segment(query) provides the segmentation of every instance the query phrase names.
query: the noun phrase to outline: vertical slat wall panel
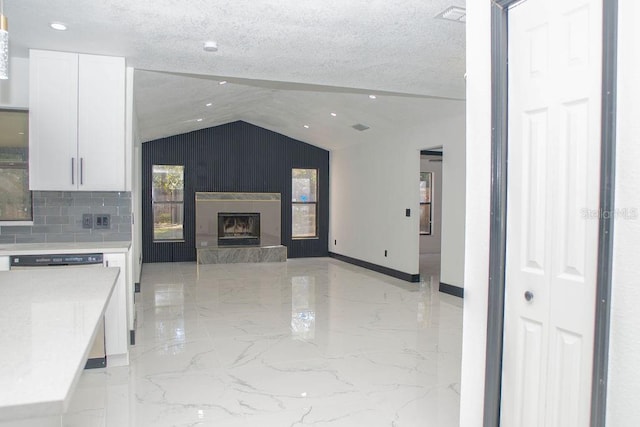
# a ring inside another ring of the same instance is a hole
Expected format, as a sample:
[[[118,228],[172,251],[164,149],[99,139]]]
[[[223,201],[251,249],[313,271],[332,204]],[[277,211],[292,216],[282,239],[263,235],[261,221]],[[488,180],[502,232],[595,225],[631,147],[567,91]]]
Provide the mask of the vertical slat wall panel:
[[[195,192],[201,191],[224,192],[273,192],[282,194],[282,244],[287,246],[289,258],[323,256],[328,256],[329,184],[329,152],[322,149],[247,123],[239,121],[233,123],[143,143],[143,262],[166,262],[195,261]],[[185,165],[184,242],[153,243],[152,193],[152,164]],[[291,240],[291,172],[292,168],[318,168],[318,223],[319,239]]]

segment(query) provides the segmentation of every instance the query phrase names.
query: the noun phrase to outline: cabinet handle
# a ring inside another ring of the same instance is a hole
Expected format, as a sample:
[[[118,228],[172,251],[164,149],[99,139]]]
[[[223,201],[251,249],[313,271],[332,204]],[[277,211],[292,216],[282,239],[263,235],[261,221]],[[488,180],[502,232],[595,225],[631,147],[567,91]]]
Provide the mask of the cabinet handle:
[[[83,174],[84,170],[83,165],[83,158],[80,158],[80,185],[83,185]]]
[[[71,177],[72,185],[75,185],[75,159],[73,156],[71,159]]]

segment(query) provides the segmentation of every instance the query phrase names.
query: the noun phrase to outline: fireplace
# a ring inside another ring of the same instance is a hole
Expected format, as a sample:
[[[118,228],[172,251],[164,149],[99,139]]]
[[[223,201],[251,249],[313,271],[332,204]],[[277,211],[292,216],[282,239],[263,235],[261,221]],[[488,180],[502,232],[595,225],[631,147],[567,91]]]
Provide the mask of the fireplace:
[[[260,213],[228,213],[218,212],[218,246],[260,246]]]

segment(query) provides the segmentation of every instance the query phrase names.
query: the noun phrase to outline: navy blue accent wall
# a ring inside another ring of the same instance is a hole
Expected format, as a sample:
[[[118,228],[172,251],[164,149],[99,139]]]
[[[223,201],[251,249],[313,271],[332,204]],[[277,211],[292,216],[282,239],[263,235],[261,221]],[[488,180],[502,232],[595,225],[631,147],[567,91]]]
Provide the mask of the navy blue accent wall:
[[[329,152],[322,149],[242,121],[151,141],[142,145],[143,171],[143,262],[175,262],[196,260],[195,243],[195,192],[265,192],[282,193],[282,244],[287,246],[289,258],[328,256],[329,184]],[[153,243],[152,193],[152,168],[153,164],[176,165],[185,165],[184,242]],[[291,235],[291,168],[318,168],[318,239],[292,240]]]

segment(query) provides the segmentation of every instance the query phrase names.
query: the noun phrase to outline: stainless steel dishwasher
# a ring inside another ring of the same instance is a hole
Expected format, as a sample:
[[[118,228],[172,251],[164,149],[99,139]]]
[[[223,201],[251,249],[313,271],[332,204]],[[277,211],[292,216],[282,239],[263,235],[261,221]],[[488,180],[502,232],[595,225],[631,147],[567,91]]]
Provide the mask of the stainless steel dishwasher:
[[[103,268],[103,253],[92,253],[90,254],[52,254],[30,255],[10,256],[10,270],[21,269],[50,268],[59,268],[96,267]],[[104,329],[104,316],[98,326],[96,336],[89,352],[88,359],[84,369],[102,368],[106,366],[105,338]]]

